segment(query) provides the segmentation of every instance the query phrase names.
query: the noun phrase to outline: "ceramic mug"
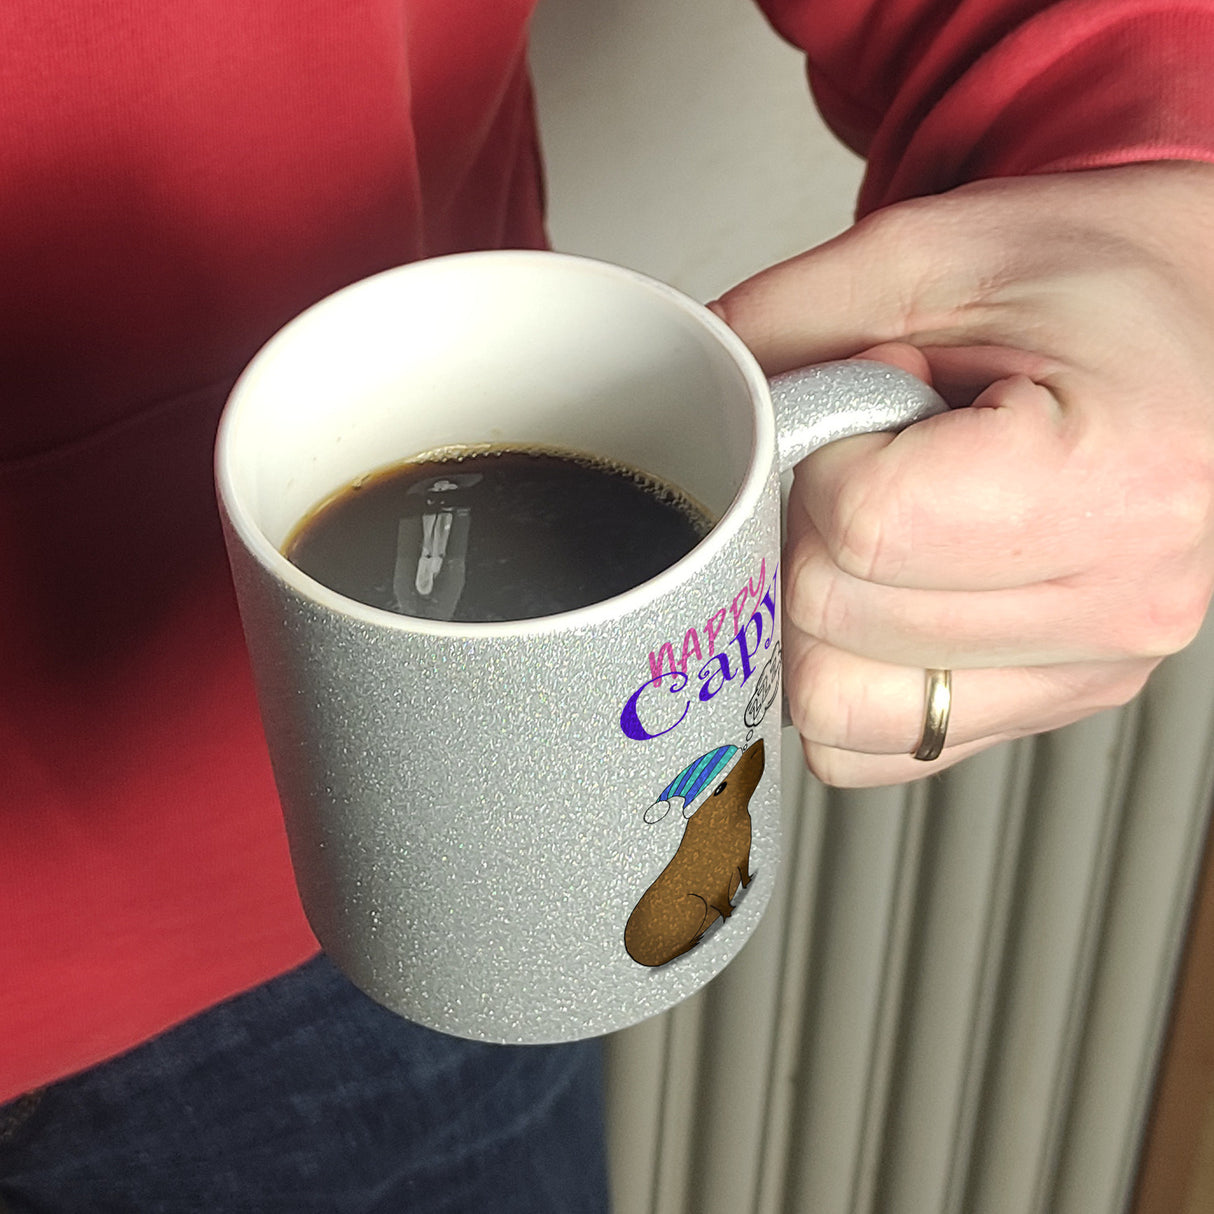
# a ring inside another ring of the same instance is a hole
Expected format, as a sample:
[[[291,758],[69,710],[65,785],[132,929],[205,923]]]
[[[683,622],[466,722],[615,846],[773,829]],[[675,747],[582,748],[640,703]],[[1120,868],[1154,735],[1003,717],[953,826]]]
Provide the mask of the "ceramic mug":
[[[721,972],[755,928],[776,884],[780,851],[780,473],[820,444],[850,433],[899,429],[945,407],[919,380],[874,362],[835,363],[767,381],[748,349],[714,314],[665,285],[608,264],[541,251],[458,254],[390,270],[337,292],[293,320],[260,351],[233,390],[220,426],[216,459],[220,510],[299,892],[316,937],[349,979],[378,1001],[420,1024],[472,1039],[526,1044],[576,1039],[621,1028],[673,1006]],[[349,600],[300,573],[279,551],[292,528],[318,503],[365,473],[436,449],[487,444],[564,449],[639,469],[699,502],[717,522],[690,554],[633,590],[573,612],[516,622],[463,624],[405,617]]]

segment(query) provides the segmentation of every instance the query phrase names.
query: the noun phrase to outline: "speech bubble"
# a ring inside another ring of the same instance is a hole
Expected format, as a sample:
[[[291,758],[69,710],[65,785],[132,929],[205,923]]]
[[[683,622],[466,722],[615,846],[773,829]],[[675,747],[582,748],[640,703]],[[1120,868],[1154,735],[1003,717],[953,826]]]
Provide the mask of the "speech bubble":
[[[754,728],[760,723],[778,694],[780,684],[781,666],[781,645],[777,640],[771,657],[757,678],[757,685],[744,713],[744,723],[749,728]]]

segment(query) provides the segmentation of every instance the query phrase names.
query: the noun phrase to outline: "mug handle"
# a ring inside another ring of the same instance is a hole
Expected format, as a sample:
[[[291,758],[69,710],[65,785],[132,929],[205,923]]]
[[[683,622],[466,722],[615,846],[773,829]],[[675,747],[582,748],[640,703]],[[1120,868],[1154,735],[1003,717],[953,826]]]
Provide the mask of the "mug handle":
[[[769,382],[775,413],[778,468],[785,473],[809,454],[835,439],[858,434],[899,431],[918,421],[949,410],[944,400],[929,386],[906,371],[879,362],[863,360],[840,360],[798,369],[775,376]]]
[[[900,431],[920,420],[948,411],[948,405],[929,385],[899,368],[868,360],[838,360],[790,371],[771,378],[769,384],[775,415],[777,458],[780,473],[786,473],[813,451],[838,438],[865,433]],[[792,726],[786,693],[781,687],[782,726]]]

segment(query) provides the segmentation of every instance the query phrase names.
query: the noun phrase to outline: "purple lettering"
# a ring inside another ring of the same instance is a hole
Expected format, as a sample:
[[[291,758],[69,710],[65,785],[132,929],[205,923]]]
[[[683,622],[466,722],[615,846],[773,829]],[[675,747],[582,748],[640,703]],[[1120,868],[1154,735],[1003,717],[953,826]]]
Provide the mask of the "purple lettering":
[[[775,633],[777,608],[774,596],[778,572],[778,564],[773,573],[771,584],[763,595],[762,604],[769,612],[771,627],[771,633],[764,647],[769,648]]]
[[[644,683],[630,696],[621,713],[620,726],[625,735],[634,740],[641,741],[653,739],[677,727],[686,716],[690,705],[689,701],[684,703],[683,712],[674,723],[665,728],[650,732],[641,722],[638,711],[638,703],[643,693],[650,687],[655,687],[662,679],[670,677],[675,681],[669,689],[670,694],[677,694],[685,689],[689,678],[684,672],[672,670],[663,673]]]
[[[738,646],[743,686],[752,674],[751,659],[757,655],[764,631],[761,613],[755,612],[751,616],[747,623],[736,635],[734,639]],[[753,646],[748,645],[748,635],[752,624],[756,632]]]
[[[706,702],[713,698],[733,676],[726,652],[722,652],[711,657],[699,672],[700,683],[699,700]]]

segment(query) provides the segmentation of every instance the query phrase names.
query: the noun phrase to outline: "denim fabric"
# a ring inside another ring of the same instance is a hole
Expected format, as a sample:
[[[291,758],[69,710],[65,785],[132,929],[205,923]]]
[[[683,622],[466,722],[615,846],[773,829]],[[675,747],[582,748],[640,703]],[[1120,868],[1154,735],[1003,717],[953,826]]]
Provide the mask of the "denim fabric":
[[[502,1047],[464,1042],[412,1025],[365,998],[320,957],[263,986],[226,1002],[123,1056],[0,1109],[0,1210],[18,1214],[354,1214],[385,1211],[427,1214],[599,1214],[607,1209],[598,1042],[548,1047]]]

